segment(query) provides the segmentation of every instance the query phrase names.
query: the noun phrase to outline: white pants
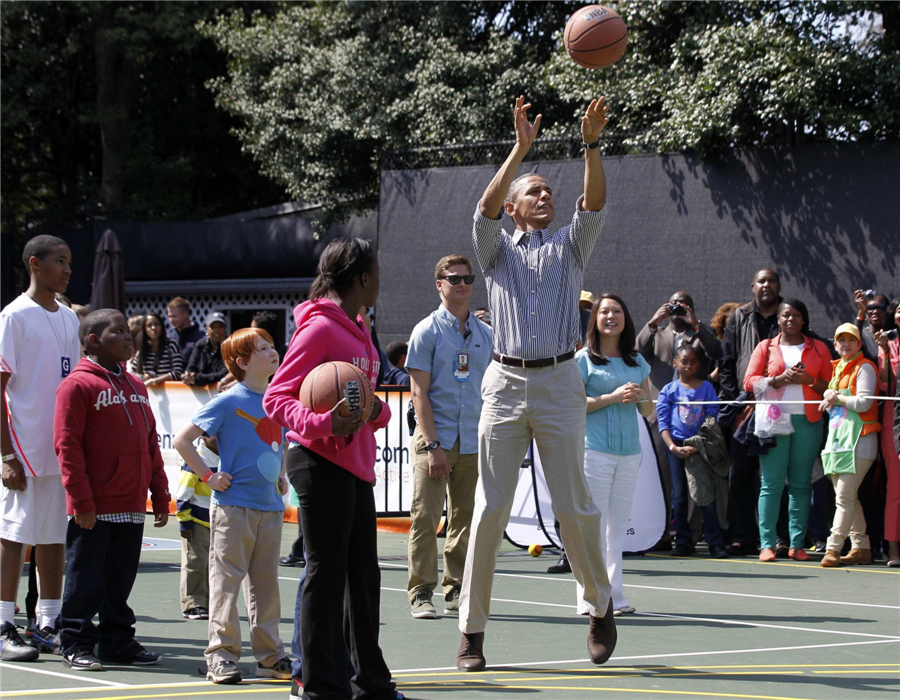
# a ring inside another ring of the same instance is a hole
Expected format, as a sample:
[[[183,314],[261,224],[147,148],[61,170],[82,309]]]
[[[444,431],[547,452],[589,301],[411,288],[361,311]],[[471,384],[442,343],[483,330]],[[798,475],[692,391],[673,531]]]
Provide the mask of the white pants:
[[[623,593],[622,568],[623,548],[641,461],[641,454],[622,456],[586,450],[584,463],[585,477],[594,502],[601,511],[601,521],[599,537],[612,591],[612,601],[614,609],[629,605]],[[583,599],[583,588],[577,583],[576,600],[579,614],[589,613],[589,608]]]

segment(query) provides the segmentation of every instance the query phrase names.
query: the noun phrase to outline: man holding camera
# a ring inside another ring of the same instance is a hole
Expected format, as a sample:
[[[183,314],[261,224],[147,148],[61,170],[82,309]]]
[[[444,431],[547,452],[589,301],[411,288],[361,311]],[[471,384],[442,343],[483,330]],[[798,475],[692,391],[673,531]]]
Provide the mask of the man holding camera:
[[[662,305],[642,329],[637,339],[637,349],[651,367],[650,382],[655,400],[662,388],[674,378],[673,360],[677,349],[685,343],[697,349],[700,360],[700,367],[696,375],[698,379],[707,380],[717,360],[722,356],[721,344],[712,328],[699,322],[695,316],[693,299],[686,291],[678,291],[673,294],[668,302]],[[655,412],[650,423],[656,421]]]

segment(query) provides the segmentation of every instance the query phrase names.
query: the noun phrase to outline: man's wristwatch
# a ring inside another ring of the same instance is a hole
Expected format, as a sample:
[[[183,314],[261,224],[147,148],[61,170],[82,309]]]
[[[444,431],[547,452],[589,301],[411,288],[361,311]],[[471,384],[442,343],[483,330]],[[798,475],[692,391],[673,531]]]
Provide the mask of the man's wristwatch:
[[[596,141],[591,143],[583,142],[583,147],[586,149],[595,149],[599,147],[600,143],[599,137]]]
[[[429,452],[437,449],[440,448],[440,443],[437,441],[432,441],[425,445],[425,450]]]

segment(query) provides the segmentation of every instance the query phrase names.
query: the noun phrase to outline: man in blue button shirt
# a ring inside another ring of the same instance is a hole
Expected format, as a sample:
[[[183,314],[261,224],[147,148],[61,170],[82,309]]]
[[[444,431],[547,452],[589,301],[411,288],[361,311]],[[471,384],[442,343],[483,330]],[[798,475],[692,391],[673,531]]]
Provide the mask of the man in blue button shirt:
[[[492,356],[492,329],[469,312],[474,277],[470,260],[457,254],[441,258],[435,269],[435,283],[441,298],[441,306],[416,326],[410,338],[406,366],[410,374],[412,398],[418,422],[413,436],[414,478],[410,516],[408,593],[413,618],[432,619],[437,615],[431,598],[438,583],[437,541],[436,533],[447,495],[447,528],[442,585],[447,613],[457,613],[466,556],[478,474],[478,423],[482,405],[481,382]]]

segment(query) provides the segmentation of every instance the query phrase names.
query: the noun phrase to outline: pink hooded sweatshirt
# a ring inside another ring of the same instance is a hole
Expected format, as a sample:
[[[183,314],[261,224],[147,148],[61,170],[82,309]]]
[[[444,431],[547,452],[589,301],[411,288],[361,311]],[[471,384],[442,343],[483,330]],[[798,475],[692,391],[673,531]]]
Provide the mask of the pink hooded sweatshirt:
[[[304,446],[367,482],[375,478],[376,443],[374,433],[388,424],[391,416],[389,407],[383,401],[379,418],[364,425],[360,431],[351,436],[337,437],[331,433],[331,413],[316,414],[301,404],[298,397],[303,380],[317,366],[330,361],[342,361],[351,363],[365,372],[374,388],[379,373],[380,359],[367,327],[359,316],[354,323],[335,302],[322,298],[303,302],[294,309],[294,319],[297,328],[283,362],[273,378],[263,400],[264,409],[272,420],[288,429],[287,438]]]

